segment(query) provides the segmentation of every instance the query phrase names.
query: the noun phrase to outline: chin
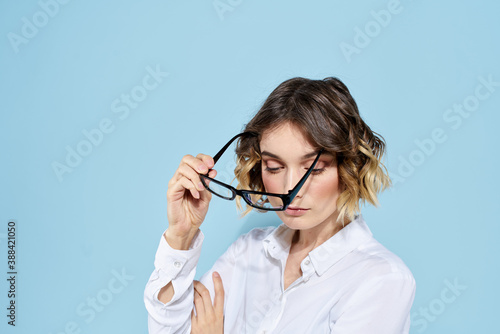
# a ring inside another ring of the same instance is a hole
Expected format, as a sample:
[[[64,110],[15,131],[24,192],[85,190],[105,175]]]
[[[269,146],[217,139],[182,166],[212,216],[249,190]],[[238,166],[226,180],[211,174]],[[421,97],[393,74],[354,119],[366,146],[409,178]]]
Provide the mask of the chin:
[[[285,214],[281,213],[282,214],[278,214],[280,219],[285,225],[291,229],[296,230],[302,230],[307,229],[311,227],[309,223],[308,224],[308,219],[304,219],[304,217],[297,217],[289,216]]]

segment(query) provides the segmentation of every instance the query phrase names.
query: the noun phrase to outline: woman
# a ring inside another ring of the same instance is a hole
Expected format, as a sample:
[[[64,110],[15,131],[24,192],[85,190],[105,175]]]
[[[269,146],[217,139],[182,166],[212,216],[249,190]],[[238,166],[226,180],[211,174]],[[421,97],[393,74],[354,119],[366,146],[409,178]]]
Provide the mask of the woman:
[[[207,155],[185,156],[168,186],[167,199],[169,225],[161,239],[155,260],[155,269],[145,289],[145,302],[149,315],[149,333],[362,333],[398,334],[409,332],[409,315],[415,292],[415,282],[410,271],[400,259],[375,240],[360,213],[360,207],[365,201],[377,206],[377,193],[390,186],[390,180],[382,163],[385,147],[383,139],[371,130],[360,117],[356,103],[343,83],[335,78],[316,80],[295,77],[280,84],[238,137],[236,176],[239,182],[237,190],[214,180],[216,173],[216,161],[228,145],[213,158]],[[235,241],[198,283],[193,281],[204,235],[199,229],[207,212],[212,193],[231,199],[237,194],[247,202],[247,210],[275,211],[283,224],[276,228],[271,227],[252,230]]]

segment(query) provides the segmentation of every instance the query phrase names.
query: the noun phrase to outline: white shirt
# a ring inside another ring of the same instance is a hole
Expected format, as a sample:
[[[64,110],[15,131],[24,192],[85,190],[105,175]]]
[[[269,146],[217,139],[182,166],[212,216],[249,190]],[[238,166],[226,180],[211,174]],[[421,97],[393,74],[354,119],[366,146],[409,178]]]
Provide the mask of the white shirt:
[[[347,334],[395,334],[408,333],[410,325],[410,309],[415,295],[415,282],[412,274],[402,260],[377,242],[360,214],[350,223],[325,242],[310,252],[301,263],[302,276],[284,290],[284,270],[294,231],[283,224],[278,227],[259,228],[239,237],[217,261],[209,272],[204,274],[200,280],[209,290],[213,300],[214,292],[211,271],[218,271],[222,277],[225,293],[225,307],[224,332],[233,334],[248,333],[278,333],[319,334],[324,333]],[[144,298],[148,314],[149,333],[191,333],[190,317],[193,306],[193,280],[204,237],[200,230],[188,251],[173,250],[162,236],[155,258],[155,268],[146,286]],[[171,301],[164,305],[157,297],[159,290],[172,281],[175,292]]]

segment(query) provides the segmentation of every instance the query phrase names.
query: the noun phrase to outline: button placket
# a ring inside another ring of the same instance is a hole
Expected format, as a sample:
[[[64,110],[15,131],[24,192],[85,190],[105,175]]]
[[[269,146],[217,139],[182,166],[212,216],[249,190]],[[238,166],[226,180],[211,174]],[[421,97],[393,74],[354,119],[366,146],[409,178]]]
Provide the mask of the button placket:
[[[306,284],[309,280],[314,270],[312,267],[311,261],[309,257],[307,257],[303,262],[301,266],[302,272],[303,270],[302,281]]]

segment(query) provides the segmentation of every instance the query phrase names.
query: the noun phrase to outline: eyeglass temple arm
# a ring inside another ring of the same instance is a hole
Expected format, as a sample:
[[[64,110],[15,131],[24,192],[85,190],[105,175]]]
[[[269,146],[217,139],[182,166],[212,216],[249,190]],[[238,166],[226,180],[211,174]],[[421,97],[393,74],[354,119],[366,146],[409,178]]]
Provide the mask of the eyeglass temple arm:
[[[214,159],[214,164],[217,163],[217,162],[222,155],[233,142],[235,140],[239,137],[244,135],[257,136],[258,134],[254,132],[245,132],[238,134],[233,137],[215,156],[214,154],[213,161]]]
[[[318,160],[320,156],[324,151],[324,149],[321,149],[318,153],[317,157],[311,165],[311,166],[294,188],[288,192],[288,195],[289,203],[284,203],[286,206],[290,204],[298,193],[311,173]]]

